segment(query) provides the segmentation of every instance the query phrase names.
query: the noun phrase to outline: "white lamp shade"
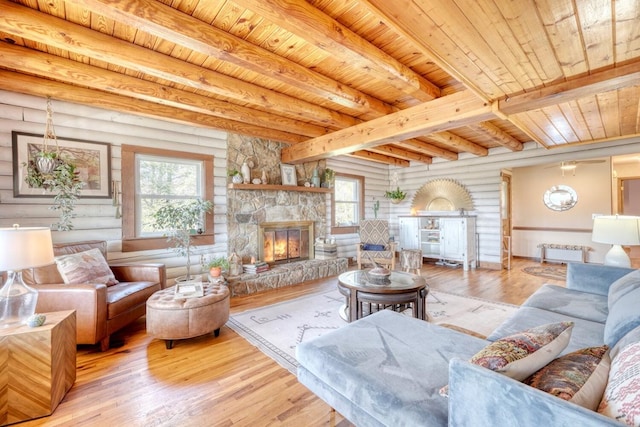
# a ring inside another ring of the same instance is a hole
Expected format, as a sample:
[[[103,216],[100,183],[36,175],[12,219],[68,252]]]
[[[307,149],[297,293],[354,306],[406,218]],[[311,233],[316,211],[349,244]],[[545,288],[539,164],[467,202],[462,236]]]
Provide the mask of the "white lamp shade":
[[[640,245],[640,217],[634,216],[629,216],[617,215],[615,216],[599,216],[594,219],[592,237],[593,242],[612,244],[615,245],[628,245],[626,246]]]
[[[0,228],[0,271],[19,271],[27,268],[44,266],[54,263],[54,256],[50,229],[46,227],[26,227],[22,228],[15,226],[11,228]]]

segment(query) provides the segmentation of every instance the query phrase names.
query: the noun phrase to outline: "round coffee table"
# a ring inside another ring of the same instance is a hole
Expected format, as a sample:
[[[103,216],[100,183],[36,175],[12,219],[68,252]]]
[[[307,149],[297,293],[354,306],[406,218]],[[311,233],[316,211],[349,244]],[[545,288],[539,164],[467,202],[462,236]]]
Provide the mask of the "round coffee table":
[[[343,273],[338,277],[338,289],[346,298],[345,320],[349,322],[359,319],[380,309],[392,309],[399,311],[406,309],[409,304],[413,310],[413,316],[423,320],[427,320],[426,299],[428,292],[428,287],[424,278],[414,274],[397,271],[392,271],[386,283],[382,283],[378,280],[369,276],[366,270],[356,270]]]

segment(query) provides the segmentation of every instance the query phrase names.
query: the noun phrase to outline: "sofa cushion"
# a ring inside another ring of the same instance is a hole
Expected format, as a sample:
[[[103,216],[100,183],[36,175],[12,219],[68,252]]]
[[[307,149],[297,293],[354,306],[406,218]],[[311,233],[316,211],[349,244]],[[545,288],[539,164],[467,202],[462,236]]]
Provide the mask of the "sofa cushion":
[[[610,363],[608,347],[604,345],[597,347],[592,347],[578,350],[555,359],[526,379],[524,383],[549,393],[562,399],[567,400],[589,409],[596,410],[602,398],[607,381]]]
[[[624,297],[617,300],[611,307],[605,324],[604,333],[604,342],[612,348],[626,334],[638,326],[640,326],[640,312],[638,309],[638,301],[640,301],[640,288],[636,288],[626,293]]]
[[[107,300],[108,310],[107,315],[108,319],[112,319],[119,315],[131,310],[132,307],[146,305],[146,301],[157,291],[162,290],[159,283],[141,281],[139,282],[122,282],[107,288]]]
[[[609,375],[609,379],[601,402],[598,408],[598,412],[615,419],[624,424],[632,426],[640,426],[640,409],[638,403],[640,400],[640,343],[637,342],[624,347],[617,356],[613,358]]]
[[[640,288],[640,270],[636,270],[622,277],[614,282],[609,289],[608,298],[608,306],[609,310],[622,298],[630,292],[634,291],[636,289]]]
[[[523,306],[534,307],[555,312],[576,318],[605,323],[608,312],[607,296],[591,293],[577,291],[554,285],[547,284],[540,288],[523,303]]]
[[[315,339],[299,344],[296,349],[296,360],[300,363],[299,380],[325,401],[330,401],[338,405],[334,408],[350,419],[359,419],[359,425],[447,425],[448,401],[438,395],[438,389],[448,381],[448,364],[452,357],[468,358],[488,343],[484,340],[388,310],[382,310]],[[341,396],[340,402],[351,402],[342,406],[334,396]]]
[[[95,248],[87,251],[55,257],[57,267],[63,279],[65,284],[73,284],[96,283],[104,284],[110,286],[118,283],[113,273],[109,267],[102,253],[99,249]]]
[[[500,339],[490,344],[473,356],[470,362],[506,375],[517,380],[523,380],[555,358],[568,344],[574,322],[560,322],[558,323],[546,324],[525,330],[520,332]]]
[[[566,315],[533,307],[528,307],[522,306],[488,336],[486,340],[493,341],[498,339],[518,332],[527,328],[531,328],[546,323],[551,323],[571,320],[575,324],[573,328],[568,346],[561,354],[568,353],[583,348],[603,345],[603,338],[604,324],[587,320],[570,317]]]

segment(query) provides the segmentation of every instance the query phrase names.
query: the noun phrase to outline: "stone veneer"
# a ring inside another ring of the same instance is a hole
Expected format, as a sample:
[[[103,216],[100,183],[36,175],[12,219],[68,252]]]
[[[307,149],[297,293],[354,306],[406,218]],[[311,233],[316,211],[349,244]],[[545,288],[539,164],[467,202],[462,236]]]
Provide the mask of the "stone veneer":
[[[252,256],[257,258],[258,224],[262,222],[295,221],[314,221],[314,237],[323,237],[326,233],[326,217],[329,194],[324,193],[278,190],[249,190],[227,189],[227,217],[229,254],[236,253],[241,257],[243,263],[249,263]],[[243,275],[229,278],[230,287],[234,295],[242,294],[299,283],[305,281],[334,275],[346,270],[346,259],[342,260],[310,260],[275,266],[270,271],[255,275]],[[237,135],[228,135],[228,170],[240,170],[242,163],[248,160],[255,162],[251,172],[251,179],[261,178],[263,170],[267,176],[268,184],[281,185],[280,154],[285,144]],[[310,179],[315,168],[324,169],[325,162],[321,161],[295,166],[299,185]]]
[[[273,289],[296,284],[309,280],[339,275],[347,270],[348,263],[346,258],[338,258],[331,260],[313,260],[294,262],[287,264],[282,264],[272,267],[269,271],[257,274],[244,274],[237,276],[231,276],[227,277],[229,288],[233,296],[253,293],[269,289]]]

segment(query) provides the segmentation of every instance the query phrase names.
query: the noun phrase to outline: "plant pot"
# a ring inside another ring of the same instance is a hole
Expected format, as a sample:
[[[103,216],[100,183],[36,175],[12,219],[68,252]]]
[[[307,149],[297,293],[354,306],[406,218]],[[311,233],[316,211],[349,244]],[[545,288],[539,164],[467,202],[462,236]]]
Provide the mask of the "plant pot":
[[[238,174],[234,175],[231,177],[232,183],[237,184],[243,183],[243,179],[242,175]]]
[[[222,272],[222,268],[220,267],[211,267],[209,271],[210,276],[213,277],[218,277],[220,276]]]
[[[56,164],[56,160],[52,158],[44,157],[40,157],[36,159],[36,166],[38,170],[41,174],[51,174],[55,168]]]
[[[393,204],[398,204],[404,200],[405,199],[390,199],[390,202]]]

